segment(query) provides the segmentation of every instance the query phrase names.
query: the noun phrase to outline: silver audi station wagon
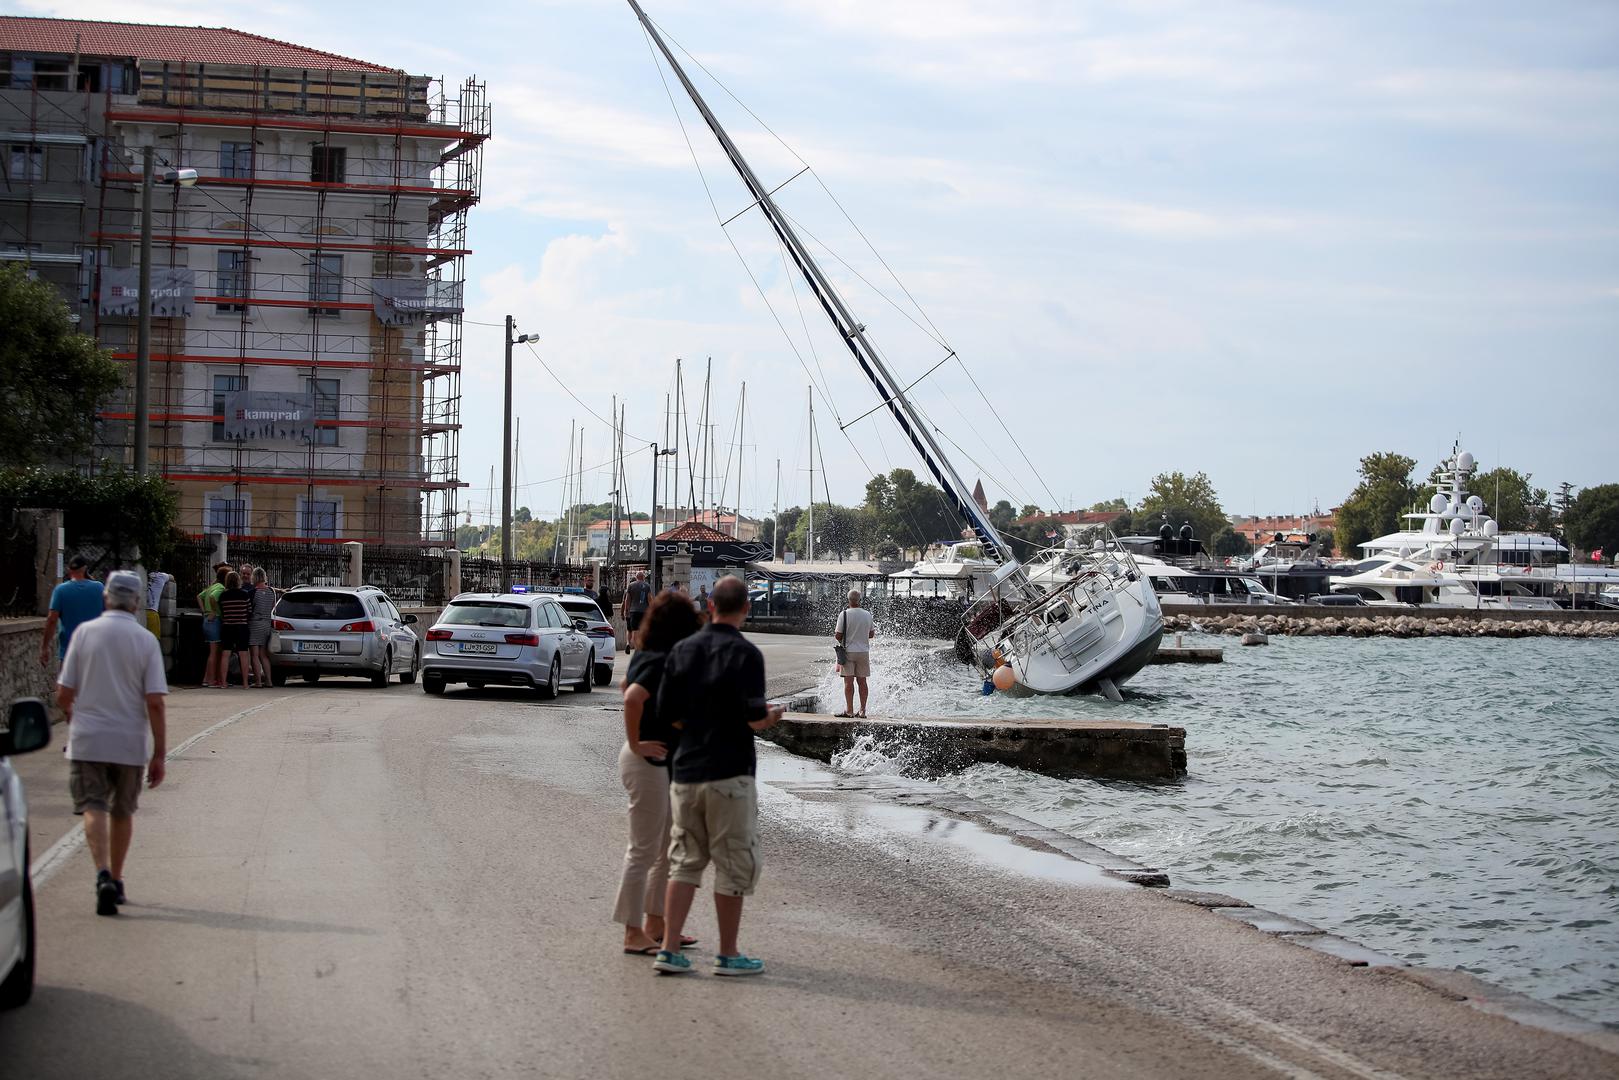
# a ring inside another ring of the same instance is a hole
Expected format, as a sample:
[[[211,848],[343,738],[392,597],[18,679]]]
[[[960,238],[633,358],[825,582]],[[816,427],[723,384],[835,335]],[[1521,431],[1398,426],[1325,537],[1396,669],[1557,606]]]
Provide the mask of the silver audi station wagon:
[[[461,683],[476,689],[488,685],[511,685],[537,688],[545,697],[554,697],[564,681],[580,692],[590,692],[598,653],[583,621],[571,618],[555,597],[518,593],[506,594],[462,594],[453,599],[427,633],[421,671],[422,686],[428,694],[442,694],[448,684]]]

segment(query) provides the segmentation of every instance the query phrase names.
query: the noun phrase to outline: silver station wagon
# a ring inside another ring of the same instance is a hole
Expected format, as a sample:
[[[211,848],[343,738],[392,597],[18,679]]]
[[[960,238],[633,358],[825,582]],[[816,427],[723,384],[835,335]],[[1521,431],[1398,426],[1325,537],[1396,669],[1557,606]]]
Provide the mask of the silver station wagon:
[[[545,697],[554,697],[564,681],[580,692],[590,692],[598,653],[583,620],[572,619],[555,597],[530,594],[462,594],[453,599],[427,633],[421,673],[423,689],[430,694],[442,694],[449,683],[465,684],[475,689],[488,685],[511,685],[537,688]]]
[[[283,685],[291,673],[301,676],[305,682],[315,683],[324,675],[367,676],[375,686],[386,686],[395,673],[402,684],[415,682],[423,650],[411,625],[417,622],[415,614],[401,614],[387,595],[373,586],[297,586],[284,593],[273,608],[271,651],[273,684]]]

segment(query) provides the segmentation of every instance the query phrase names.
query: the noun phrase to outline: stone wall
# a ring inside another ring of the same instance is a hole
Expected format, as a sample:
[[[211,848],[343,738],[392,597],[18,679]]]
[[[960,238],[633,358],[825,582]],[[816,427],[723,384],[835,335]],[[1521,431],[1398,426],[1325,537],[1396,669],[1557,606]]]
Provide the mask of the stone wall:
[[[47,701],[53,720],[59,722],[62,718],[54,703],[54,683],[58,668],[53,652],[49,667],[42,667],[39,662],[40,639],[45,620],[41,618],[0,619],[0,708],[9,708],[10,701],[23,697],[37,697]]]
[[[1254,607],[1224,614],[1165,613],[1166,631],[1198,631],[1236,635],[1252,633],[1305,636],[1500,637],[1553,636],[1579,638],[1619,638],[1619,621],[1602,612],[1540,612],[1536,618],[1525,612],[1497,613],[1511,617],[1492,617],[1475,612],[1444,613],[1383,608],[1311,608],[1316,614],[1304,614],[1296,607]]]

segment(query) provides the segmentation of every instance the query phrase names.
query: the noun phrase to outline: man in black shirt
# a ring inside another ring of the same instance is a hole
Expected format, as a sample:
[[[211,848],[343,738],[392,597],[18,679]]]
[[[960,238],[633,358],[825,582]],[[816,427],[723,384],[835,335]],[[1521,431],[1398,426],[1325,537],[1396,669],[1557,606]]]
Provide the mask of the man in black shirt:
[[[740,954],[737,941],[744,898],[753,892],[759,873],[754,735],[780,720],[783,710],[766,702],[763,654],[739,632],[749,610],[745,581],[730,575],[717,583],[710,597],[711,620],[703,630],[679,642],[669,653],[657,699],[658,716],[681,733],[672,761],[670,874],[665,907],[665,948],[657,954],[653,969],[665,973],[690,972],[691,963],[679,950],[680,935],[705,867],[712,861],[715,868],[714,892],[720,942],[714,965],[715,975],[754,975],[763,971],[763,961]]]

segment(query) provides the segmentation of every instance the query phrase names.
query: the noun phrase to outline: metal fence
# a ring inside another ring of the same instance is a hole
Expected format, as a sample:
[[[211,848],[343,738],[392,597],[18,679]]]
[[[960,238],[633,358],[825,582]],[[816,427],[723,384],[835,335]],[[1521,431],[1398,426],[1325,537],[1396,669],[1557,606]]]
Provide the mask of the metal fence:
[[[531,590],[542,590],[546,588],[577,587],[590,588],[594,582],[593,568],[588,565],[525,561],[511,563],[511,581],[512,585],[522,585]],[[463,559],[461,570],[461,587],[464,592],[499,592],[502,585],[502,565],[499,559]]]
[[[6,557],[0,560],[0,616],[27,616],[37,614],[37,591],[36,566],[39,554],[36,548],[35,530],[22,514],[14,510],[0,510],[0,549],[6,552]]]

